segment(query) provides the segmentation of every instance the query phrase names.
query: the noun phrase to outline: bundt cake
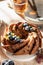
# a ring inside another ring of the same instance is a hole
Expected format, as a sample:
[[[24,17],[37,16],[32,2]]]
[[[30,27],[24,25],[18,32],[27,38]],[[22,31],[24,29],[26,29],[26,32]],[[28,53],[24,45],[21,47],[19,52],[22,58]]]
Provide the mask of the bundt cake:
[[[14,54],[15,55],[20,55],[33,54],[37,52],[40,47],[41,49],[42,40],[42,36],[40,31],[39,31],[37,26],[33,24],[30,24],[26,22],[22,23],[24,22],[20,22],[16,24],[11,24],[8,29],[9,29],[8,34],[7,31],[4,37],[2,43],[3,41],[4,46],[3,47],[8,51]]]

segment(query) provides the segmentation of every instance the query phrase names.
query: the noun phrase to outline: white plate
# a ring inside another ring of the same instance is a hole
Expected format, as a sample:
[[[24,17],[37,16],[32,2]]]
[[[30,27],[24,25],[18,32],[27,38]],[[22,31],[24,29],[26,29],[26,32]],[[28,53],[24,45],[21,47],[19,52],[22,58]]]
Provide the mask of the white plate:
[[[29,21],[29,23],[32,23],[37,25],[38,24],[38,25],[43,25],[43,18],[36,18],[36,19],[27,16],[25,17],[26,20]],[[30,20],[30,21],[29,21]],[[31,22],[30,22],[31,21]]]
[[[5,21],[5,23],[10,24],[11,22],[9,21],[13,20],[17,20],[25,22],[27,21],[25,21],[15,13],[16,12],[11,9],[7,7],[9,6],[5,5],[8,4],[6,2],[2,3],[4,2],[0,3],[0,19]],[[18,61],[23,61],[21,62],[25,61],[29,61],[32,60],[36,57],[35,53],[34,55],[23,55],[17,56],[13,55],[6,51],[7,50],[2,49],[4,53],[5,55],[6,53],[6,56],[13,60]],[[15,22],[14,21],[14,23],[15,23]]]
[[[31,55],[26,54],[28,55],[19,55],[15,56],[17,55],[13,55],[9,52],[2,48],[2,52],[9,58],[12,60],[21,62],[25,62],[33,60],[36,56],[35,54]]]

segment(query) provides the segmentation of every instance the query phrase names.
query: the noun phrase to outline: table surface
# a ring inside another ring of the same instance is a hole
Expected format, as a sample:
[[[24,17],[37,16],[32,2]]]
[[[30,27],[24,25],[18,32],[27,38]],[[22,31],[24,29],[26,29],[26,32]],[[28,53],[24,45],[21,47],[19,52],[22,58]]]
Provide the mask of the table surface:
[[[7,19],[10,21],[8,17],[4,16],[4,14],[2,14],[2,11],[4,11],[5,10],[5,7],[4,7],[6,5],[6,3],[4,4],[4,2],[0,3],[0,13],[1,15],[0,15],[0,19],[6,20],[7,21]],[[17,61],[15,61],[15,65],[39,65],[38,63],[35,61],[35,59],[29,62],[17,62]],[[10,59],[2,51],[0,46],[0,65],[1,65],[2,61],[4,61],[5,59]],[[21,17],[18,16],[15,12],[13,14],[11,14],[12,11],[11,12],[9,12],[10,10],[8,11],[7,9],[4,13],[8,13],[8,12],[10,13],[10,14],[7,14],[7,16],[9,16],[9,15],[12,16],[12,19],[16,18],[17,19],[17,18],[21,20]],[[40,64],[40,65],[43,65],[43,63]],[[13,15],[15,15],[15,17]],[[3,18],[3,16],[5,17]],[[4,6],[3,6],[4,5]],[[11,17],[10,17],[11,18]],[[23,19],[22,20],[23,20]]]

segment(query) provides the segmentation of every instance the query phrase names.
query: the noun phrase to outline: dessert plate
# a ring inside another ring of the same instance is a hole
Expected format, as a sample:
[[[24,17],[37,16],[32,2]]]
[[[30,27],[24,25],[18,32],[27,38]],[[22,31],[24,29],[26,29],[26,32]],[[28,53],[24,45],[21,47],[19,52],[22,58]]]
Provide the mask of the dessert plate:
[[[2,47],[2,51],[9,59],[17,61],[25,62],[33,60],[36,56],[35,54],[31,55],[27,54],[28,55],[14,55],[11,53],[7,51],[3,48]],[[1,45],[2,46],[3,46],[2,42]]]
[[[36,18],[36,19],[26,16],[25,17],[25,18],[28,22],[29,20],[29,23],[32,23],[38,25],[43,25],[43,18]],[[30,22],[30,21],[31,21],[32,22]]]
[[[19,16],[14,12],[16,11],[12,11],[14,10],[9,8],[8,9],[7,2],[1,2],[0,5],[0,20],[2,20],[9,25],[9,24],[13,22],[16,23],[18,19],[20,21],[27,22],[24,20]],[[13,55],[4,49],[2,48],[3,53],[8,57],[10,57],[8,58],[16,61],[23,61],[21,62],[25,61],[29,61],[32,60],[37,56],[35,54],[31,55],[19,55],[17,56]],[[13,21],[16,20],[16,22]],[[1,45],[2,47],[2,42]]]

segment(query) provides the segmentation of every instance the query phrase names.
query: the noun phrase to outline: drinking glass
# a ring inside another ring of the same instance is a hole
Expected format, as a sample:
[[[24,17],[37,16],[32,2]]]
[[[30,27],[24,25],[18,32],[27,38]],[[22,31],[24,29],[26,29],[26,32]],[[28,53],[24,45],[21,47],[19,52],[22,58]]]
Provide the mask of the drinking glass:
[[[13,4],[12,3],[13,7],[13,10],[14,8],[15,12],[22,16],[24,16],[24,13],[27,11],[28,7],[28,0],[11,0]]]

